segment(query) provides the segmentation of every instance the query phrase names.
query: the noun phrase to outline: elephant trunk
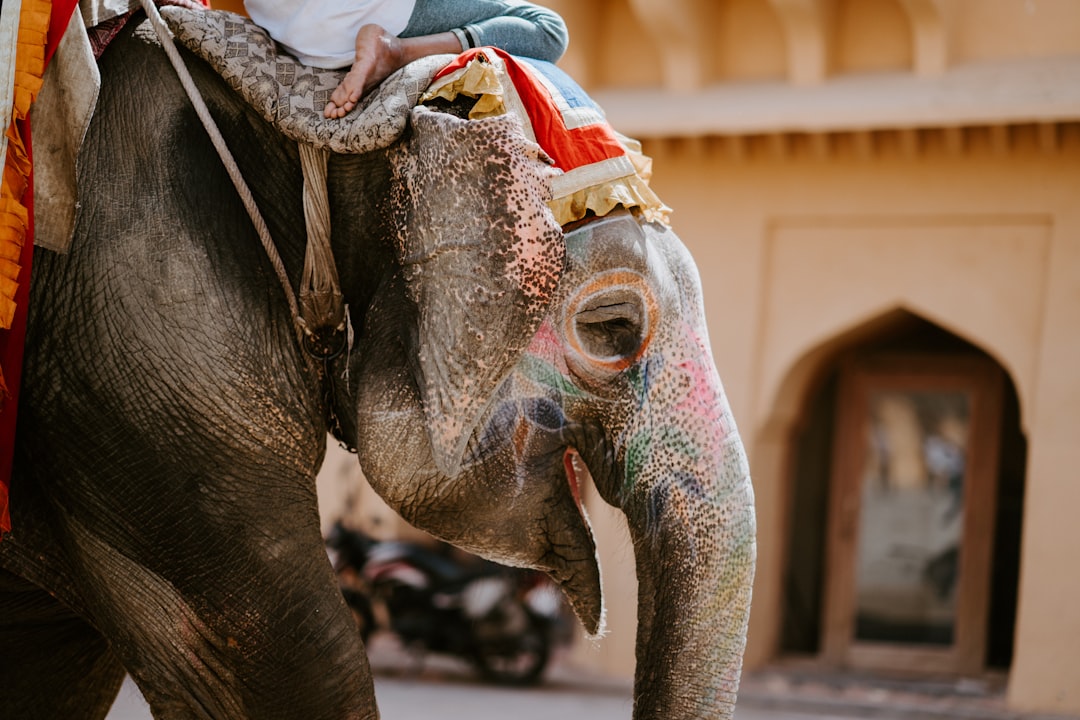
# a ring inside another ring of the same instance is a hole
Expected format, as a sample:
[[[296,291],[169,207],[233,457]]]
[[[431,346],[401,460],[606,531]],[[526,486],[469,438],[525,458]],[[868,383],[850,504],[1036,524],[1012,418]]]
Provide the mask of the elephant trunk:
[[[686,363],[670,364],[655,375],[651,404],[658,412],[642,413],[628,428],[622,484],[607,501],[620,506],[627,517],[635,551],[639,594],[634,718],[639,719],[721,718],[731,720],[738,688],[748,620],[756,551],[754,501],[745,454],[708,351]],[[660,407],[675,397],[676,407]]]
[[[747,486],[733,490],[721,505],[674,490],[667,495],[668,508],[658,510],[667,517],[631,523],[639,584],[639,618],[634,718],[732,718],[738,686],[747,625],[754,558],[752,498]],[[719,537],[721,527],[737,534]],[[642,509],[633,509],[634,516],[641,516]]]

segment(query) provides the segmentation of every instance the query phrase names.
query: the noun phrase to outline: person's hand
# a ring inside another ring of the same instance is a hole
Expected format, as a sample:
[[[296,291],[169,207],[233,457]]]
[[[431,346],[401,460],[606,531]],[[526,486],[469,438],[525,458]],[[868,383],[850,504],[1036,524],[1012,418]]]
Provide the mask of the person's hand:
[[[330,100],[324,108],[324,117],[329,118],[340,118],[352,110],[363,95],[405,64],[404,56],[399,39],[378,25],[369,24],[361,27],[356,38],[356,54],[355,59],[348,73],[332,94]]]

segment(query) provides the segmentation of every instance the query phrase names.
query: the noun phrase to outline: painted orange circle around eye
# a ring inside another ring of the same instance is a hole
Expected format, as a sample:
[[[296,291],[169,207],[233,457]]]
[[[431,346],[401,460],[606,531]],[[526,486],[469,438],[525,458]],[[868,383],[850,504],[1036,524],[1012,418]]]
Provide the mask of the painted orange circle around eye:
[[[563,323],[563,332],[571,351],[594,369],[611,372],[617,372],[627,368],[639,359],[649,345],[658,322],[659,308],[651,289],[642,274],[629,270],[611,270],[599,274],[583,285],[567,303]],[[578,334],[575,319],[582,307],[599,295],[620,288],[634,290],[642,301],[646,312],[641,333],[641,340],[636,350],[631,355],[602,357],[588,351],[584,346]]]

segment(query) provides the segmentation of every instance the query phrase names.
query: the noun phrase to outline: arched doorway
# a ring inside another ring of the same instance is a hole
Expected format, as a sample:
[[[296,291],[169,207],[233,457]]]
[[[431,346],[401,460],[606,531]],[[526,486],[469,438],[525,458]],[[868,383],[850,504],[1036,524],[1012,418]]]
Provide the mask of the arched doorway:
[[[931,322],[902,310],[870,323],[822,363],[802,405],[790,448],[791,468],[781,650],[786,655],[812,655],[831,664],[853,668],[965,674],[1010,666],[1015,618],[1026,450],[1015,387],[999,364],[984,351]]]

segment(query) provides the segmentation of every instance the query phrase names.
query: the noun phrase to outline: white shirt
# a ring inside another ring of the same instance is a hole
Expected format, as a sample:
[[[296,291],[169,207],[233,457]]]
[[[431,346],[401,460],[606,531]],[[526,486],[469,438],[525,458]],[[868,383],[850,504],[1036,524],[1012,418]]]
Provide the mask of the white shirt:
[[[244,0],[245,7],[252,20],[267,31],[269,35],[304,64],[322,68],[340,68],[350,66],[355,58],[355,39],[361,26],[371,23],[378,24],[395,36],[405,29],[413,11],[416,0]]]

